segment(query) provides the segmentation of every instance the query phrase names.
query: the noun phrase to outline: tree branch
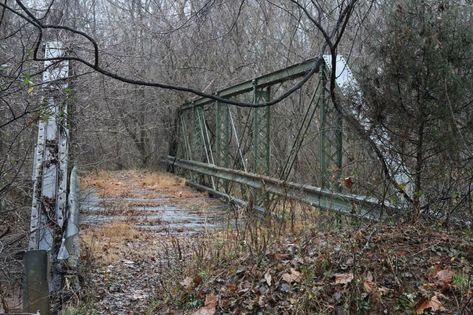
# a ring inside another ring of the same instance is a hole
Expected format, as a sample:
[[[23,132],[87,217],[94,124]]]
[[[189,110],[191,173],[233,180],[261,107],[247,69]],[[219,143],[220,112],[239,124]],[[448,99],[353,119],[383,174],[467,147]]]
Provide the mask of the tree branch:
[[[177,85],[133,79],[124,76],[110,71],[100,66],[99,61],[99,52],[97,42],[89,35],[81,31],[73,29],[69,27],[56,25],[46,25],[42,23],[36,18],[20,0],[15,0],[24,12],[24,14],[0,2],[0,6],[10,11],[23,19],[38,29],[38,37],[35,44],[34,55],[33,57],[35,61],[75,61],[83,64],[101,74],[119,81],[130,84],[153,87],[190,93],[226,104],[250,108],[271,106],[277,104],[291,95],[303,87],[315,73],[319,71],[320,66],[323,62],[323,55],[328,45],[332,51],[336,49],[330,41],[326,41],[318,56],[316,63],[313,69],[308,72],[300,81],[277,98],[263,103],[254,103],[240,102],[220,97],[216,95],[209,94],[192,88]],[[84,37],[94,45],[94,62],[92,63],[82,58],[72,57],[40,58],[38,54],[43,37],[43,29],[50,29],[65,30]],[[338,32],[336,27],[332,32],[333,35]]]

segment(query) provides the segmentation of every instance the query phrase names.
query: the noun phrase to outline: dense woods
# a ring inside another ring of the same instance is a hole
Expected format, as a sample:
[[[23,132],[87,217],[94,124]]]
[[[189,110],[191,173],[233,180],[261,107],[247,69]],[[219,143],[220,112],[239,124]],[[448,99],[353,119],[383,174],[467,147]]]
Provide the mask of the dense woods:
[[[33,184],[31,174],[38,122],[51,117],[51,110],[43,99],[43,44],[48,41],[62,41],[70,64],[68,87],[58,92],[59,98],[69,106],[70,149],[71,165],[76,164],[81,172],[120,171],[133,169],[156,170],[162,168],[162,159],[174,150],[178,140],[178,106],[199,96],[217,97],[216,91],[310,59],[321,60],[324,55],[344,55],[359,87],[347,95],[339,91],[329,67],[323,66],[325,76],[314,75],[287,97],[283,94],[297,85],[300,79],[284,82],[270,92],[273,99],[283,98],[271,107],[271,132],[269,176],[346,193],[372,196],[403,209],[396,223],[418,223],[471,233],[473,176],[473,4],[467,0],[120,0],[0,0],[0,298],[19,283],[29,225]],[[328,102],[327,122],[342,118],[343,157],[340,166],[329,164],[326,171],[320,165],[320,116],[316,116],[300,140],[299,134],[313,103],[314,95],[323,93]],[[233,168],[244,170],[251,150],[251,140],[243,137],[232,154],[242,162]],[[233,108],[235,120],[233,128],[243,133],[249,121],[251,109],[236,104]],[[248,105],[256,102],[251,96],[239,96],[231,101]],[[403,171],[410,180],[397,182],[396,174]],[[323,92],[315,91],[320,82],[328,83]],[[299,153],[292,157],[294,144],[300,142]],[[216,131],[209,134],[209,142],[216,143]],[[288,161],[295,165],[287,172]],[[236,193],[243,199],[246,190]]]

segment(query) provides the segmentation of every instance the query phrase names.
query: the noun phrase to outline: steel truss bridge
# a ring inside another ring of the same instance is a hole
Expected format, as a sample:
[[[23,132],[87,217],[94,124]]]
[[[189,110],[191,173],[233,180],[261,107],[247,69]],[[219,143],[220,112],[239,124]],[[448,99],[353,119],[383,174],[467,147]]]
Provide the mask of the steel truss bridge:
[[[351,160],[360,142],[352,142],[349,129],[343,127],[341,115],[332,109],[328,90],[331,56],[326,56],[321,60],[309,60],[218,91],[216,95],[221,99],[230,99],[256,104],[268,102],[282,93],[297,80],[316,70],[317,75],[312,77],[300,91],[274,106],[243,108],[206,98],[196,99],[180,106],[177,112],[175,137],[170,146],[170,154],[165,160],[170,170],[187,178],[189,185],[244,206],[267,213],[282,199],[293,199],[321,209],[363,218],[378,220],[398,211],[384,198],[371,197],[351,189],[351,178],[342,179],[357,172]],[[78,190],[76,170],[69,158],[70,136],[68,127],[67,84],[69,65],[67,61],[58,62],[46,61],[43,81],[42,118],[38,126],[38,139],[35,151],[33,177],[34,188],[28,251],[25,256],[24,310],[49,314],[49,296],[61,290],[68,274],[74,277],[74,271],[78,266],[79,251],[77,243],[78,229]],[[343,57],[337,56],[336,81],[341,94],[355,80]],[[61,42],[46,42],[45,56],[52,59],[62,57],[65,51]],[[400,170],[402,165],[396,156],[387,156],[388,165]],[[372,129],[368,120],[361,118],[361,125],[367,130]],[[381,129],[382,146],[390,140]],[[371,160],[369,167],[376,172]]]
[[[309,84],[306,95],[302,92],[293,98],[294,109],[301,112],[290,120],[288,116],[291,111],[286,100],[274,106],[242,108],[208,98],[195,99],[180,106],[177,113],[176,140],[171,147],[171,153],[165,161],[173,171],[186,178],[189,185],[243,205],[249,204],[257,210],[264,211],[273,207],[278,197],[294,199],[315,207],[348,215],[378,220],[385,214],[396,212],[394,207],[388,202],[367,196],[354,194],[349,191],[342,192],[343,175],[348,161],[344,155],[344,133],[341,114],[334,111],[330,101],[329,88],[330,56],[326,56],[321,64],[314,59],[249,80],[221,90],[214,94],[222,98],[257,103],[269,102],[274,94],[277,98],[280,88],[306,75],[316,67],[317,74]],[[342,93],[347,81],[354,79],[344,57],[337,56],[337,84]]]

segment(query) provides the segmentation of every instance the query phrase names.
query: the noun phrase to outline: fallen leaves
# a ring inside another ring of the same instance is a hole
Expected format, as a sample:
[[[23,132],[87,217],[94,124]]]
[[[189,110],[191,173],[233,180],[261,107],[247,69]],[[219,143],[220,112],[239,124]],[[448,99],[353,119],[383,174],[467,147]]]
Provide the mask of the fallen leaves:
[[[193,283],[193,278],[189,277],[187,277],[179,283],[181,284],[180,285],[186,289],[188,290],[192,289]]]
[[[415,311],[416,309],[416,314],[423,314],[425,310],[430,310],[435,312],[440,311],[445,311],[445,309],[442,303],[440,302],[439,297],[443,296],[439,293],[436,292],[431,298],[425,298],[420,301],[417,305]]]
[[[448,267],[442,270],[438,265],[434,267],[434,271],[428,274],[427,277],[430,281],[430,282],[422,284],[422,288],[427,289],[441,288],[442,292],[451,288],[455,272]]]
[[[266,272],[264,276],[265,279],[268,286],[271,286],[272,281],[272,277],[270,273],[268,272]]]
[[[202,283],[202,278],[198,275],[193,276],[195,277],[187,277],[183,279],[180,283],[181,286],[188,291],[191,291]]]
[[[377,293],[378,289],[375,283],[371,281],[367,280],[366,279],[363,283],[363,287],[366,292],[366,293],[370,294]]]
[[[350,190],[351,190],[353,185],[353,181],[352,177],[345,177],[343,180],[343,182],[344,186]]]
[[[377,227],[375,235],[370,229],[358,229],[345,232],[324,233],[316,232],[305,238],[289,237],[269,246],[258,261],[253,254],[245,253],[214,268],[204,282],[193,293],[184,295],[206,301],[204,306],[196,309],[196,314],[214,314],[218,312],[233,314],[263,313],[271,314],[296,313],[299,309],[313,314],[322,306],[325,310],[342,313],[350,308],[354,295],[359,302],[370,306],[371,314],[380,314],[384,311],[397,309],[399,314],[414,314],[451,312],[455,311],[455,301],[468,296],[468,290],[461,291],[456,288],[458,274],[461,272],[470,274],[467,264],[459,259],[452,262],[446,251],[432,256],[431,251],[424,251],[426,234],[430,236],[429,241],[442,244],[438,237],[442,235],[422,233],[413,228],[407,232],[396,227],[391,228]],[[207,292],[214,292],[217,296],[216,308],[206,297]],[[370,246],[365,248],[366,240],[370,238]],[[191,278],[187,280],[188,286],[192,287]],[[442,290],[446,285],[450,285],[449,290]]]
[[[453,280],[454,273],[453,271],[448,269],[444,269],[437,272],[435,276],[436,279],[438,284],[443,286],[444,287],[449,287]]]
[[[347,284],[353,281],[354,277],[353,273],[336,273],[335,276],[335,284]]]
[[[216,312],[217,300],[217,296],[212,293],[207,295],[204,304],[204,306],[192,314],[195,315],[214,315]]]
[[[368,271],[363,282],[363,288],[366,293],[378,299],[383,296],[388,294],[388,293],[392,290],[383,286],[379,287],[374,281],[372,273]]]
[[[284,273],[282,276],[282,280],[290,284],[294,282],[300,282],[301,277],[301,273],[293,268],[290,268],[290,272],[288,273]]]
[[[150,296],[147,293],[142,290],[137,290],[132,294],[131,299],[132,300],[134,301],[147,299]]]

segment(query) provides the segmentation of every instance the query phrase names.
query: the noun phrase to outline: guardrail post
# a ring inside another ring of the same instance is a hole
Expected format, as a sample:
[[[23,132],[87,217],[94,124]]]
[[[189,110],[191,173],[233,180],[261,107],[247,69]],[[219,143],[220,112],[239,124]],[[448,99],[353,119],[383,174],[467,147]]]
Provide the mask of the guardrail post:
[[[35,313],[39,311],[41,315],[50,314],[49,305],[48,267],[48,252],[45,250],[30,250],[25,253],[24,258],[24,270],[25,274],[23,288],[23,308],[25,312]]]

